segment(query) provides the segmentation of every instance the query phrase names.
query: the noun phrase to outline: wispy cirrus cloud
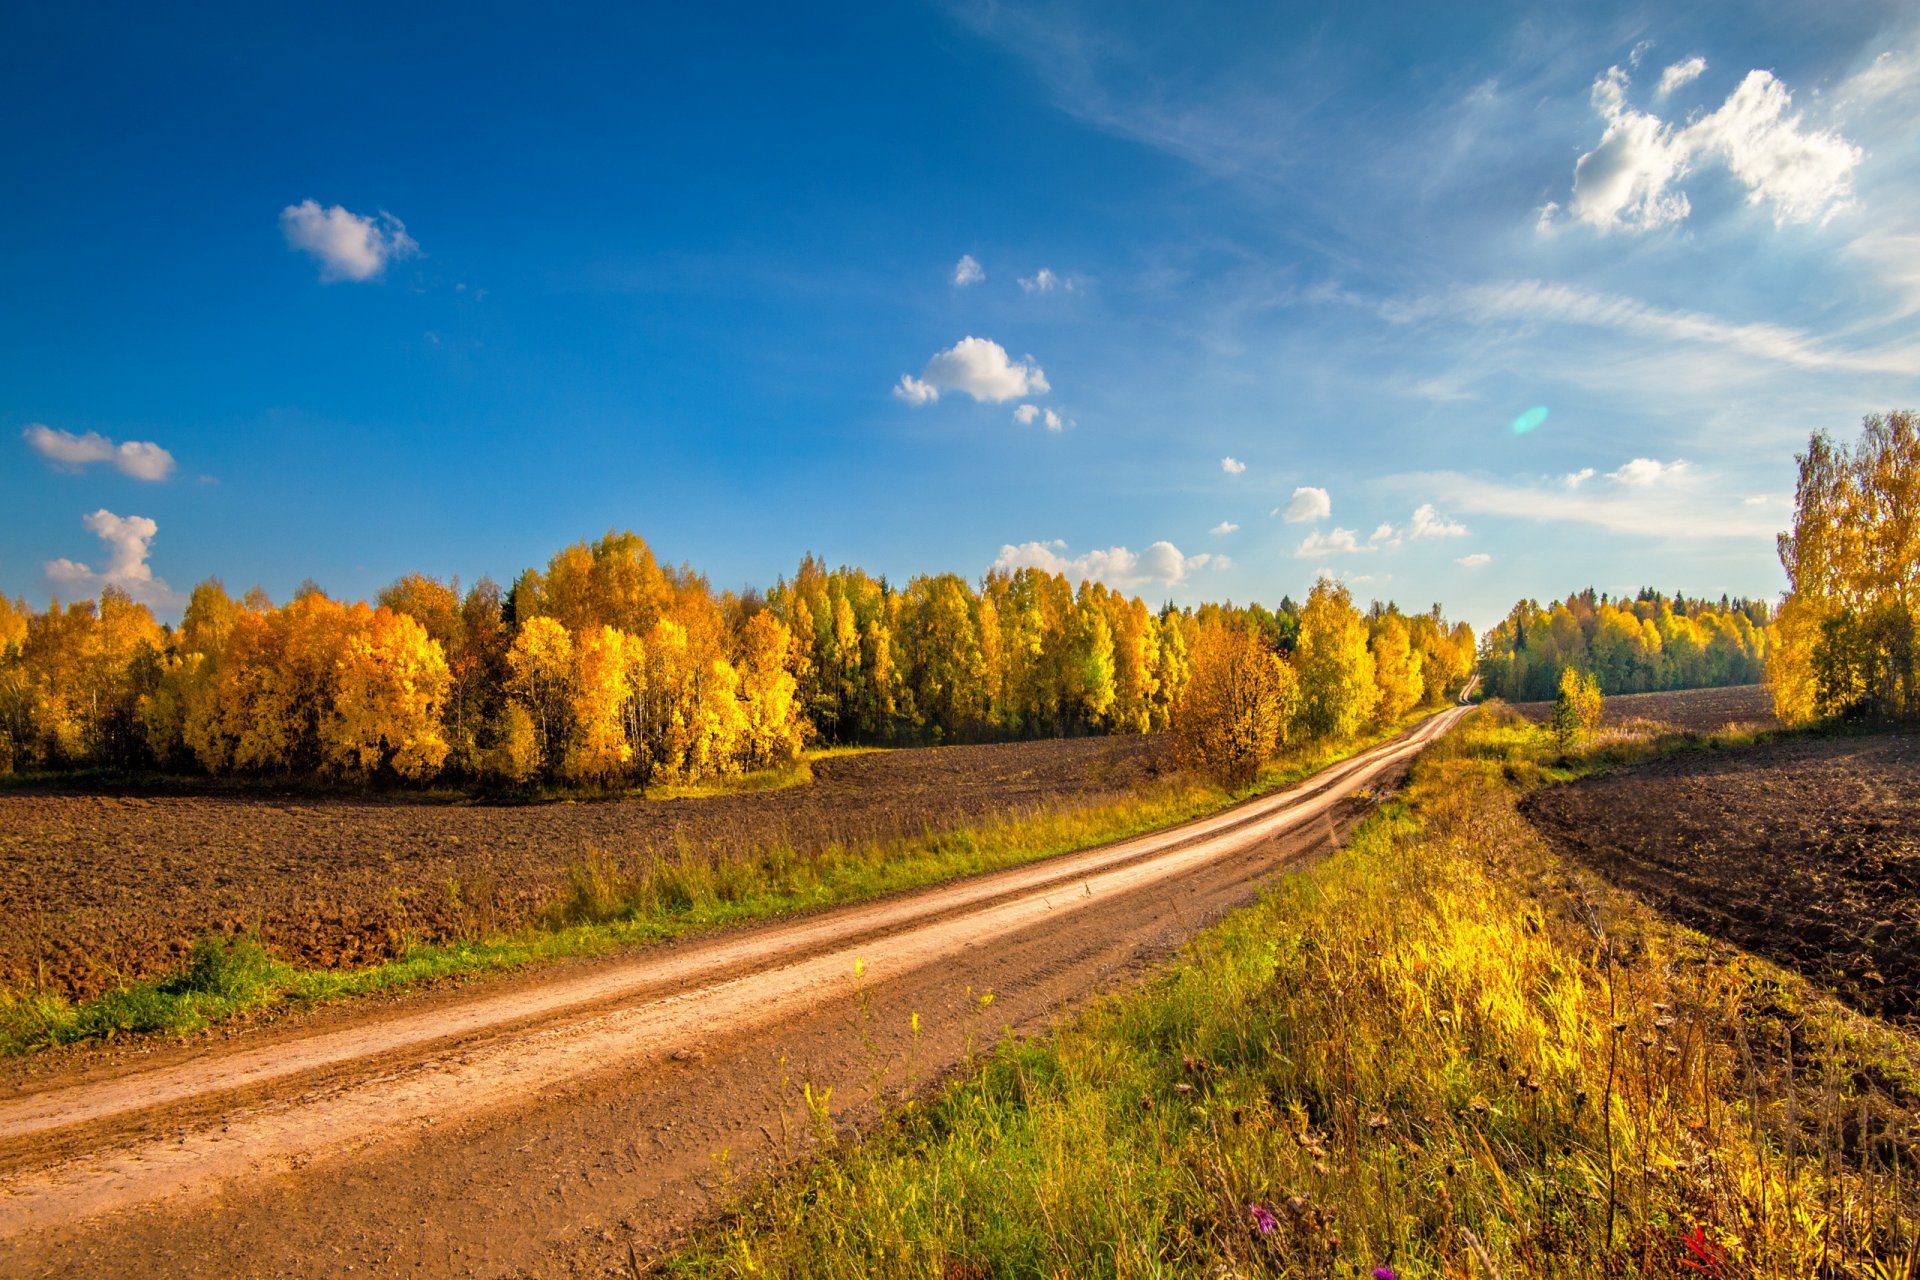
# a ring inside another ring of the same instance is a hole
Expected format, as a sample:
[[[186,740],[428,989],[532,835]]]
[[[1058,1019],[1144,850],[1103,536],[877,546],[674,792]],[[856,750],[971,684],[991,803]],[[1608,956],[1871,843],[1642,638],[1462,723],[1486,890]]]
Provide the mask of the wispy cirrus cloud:
[[[1570,489],[1564,477],[1501,478],[1450,471],[1415,473],[1389,478],[1394,486],[1434,493],[1452,507],[1471,514],[1597,528],[1618,534],[1697,541],[1757,542],[1767,546],[1779,528],[1778,520],[1763,517],[1738,494],[1715,487],[1699,469],[1684,462],[1664,463],[1644,458],[1631,461],[1604,476],[1604,483]]]
[[[1815,370],[1909,374],[1920,365],[1920,348],[1910,343],[1855,349],[1826,342],[1800,329],[1769,323],[1735,323],[1697,312],[1664,308],[1633,298],[1535,279],[1462,285],[1448,292],[1380,303],[1381,315],[1391,323],[1410,323],[1445,317],[1463,317],[1483,324],[1506,321],[1561,324],[1601,329],[1655,342],[1681,342],[1717,348],[1757,360]]]

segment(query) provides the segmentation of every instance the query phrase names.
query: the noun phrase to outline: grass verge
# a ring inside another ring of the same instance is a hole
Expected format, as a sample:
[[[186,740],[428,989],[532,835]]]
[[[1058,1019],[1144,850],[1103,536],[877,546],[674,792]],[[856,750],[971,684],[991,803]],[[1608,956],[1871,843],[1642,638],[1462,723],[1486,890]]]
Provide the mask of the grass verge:
[[[407,988],[438,980],[517,968],[536,962],[585,955],[866,899],[1050,857],[1177,824],[1292,782],[1406,729],[1420,715],[1352,744],[1308,746],[1269,766],[1251,786],[1230,793],[1188,777],[1164,781],[1118,802],[1016,813],[973,827],[803,853],[782,845],[722,856],[695,849],[634,865],[591,854],[571,869],[569,892],[532,925],[459,943],[417,946],[390,961],[355,969],[302,969],[275,960],[253,939],[202,938],[182,973],[129,985],[79,1003],[51,993],[0,991],[0,1056],[14,1056],[52,1046],[130,1034],[184,1034],[245,1015]]]
[[[1670,923],[1551,853],[1514,808],[1525,787],[1675,744],[1611,742],[1570,760],[1510,711],[1482,711],[1420,758],[1402,800],[1369,819],[1346,849],[1204,934],[1163,981],[1100,1003],[1044,1041],[1002,1046],[931,1102],[906,1106],[870,1140],[839,1147],[799,1177],[754,1192],[733,1217],[663,1269],[683,1277],[1292,1276],[1857,1276],[1880,1280],[1916,1274],[1915,1040],[1853,1013],[1792,975]]]

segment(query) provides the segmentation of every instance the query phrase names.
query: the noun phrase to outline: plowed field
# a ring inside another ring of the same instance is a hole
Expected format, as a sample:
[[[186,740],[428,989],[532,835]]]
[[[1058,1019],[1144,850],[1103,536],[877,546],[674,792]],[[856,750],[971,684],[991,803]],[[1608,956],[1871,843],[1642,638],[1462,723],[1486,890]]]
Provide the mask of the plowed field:
[[[299,795],[126,795],[9,791],[0,794],[0,984],[42,986],[73,997],[93,995],[121,980],[174,970],[198,933],[256,930],[273,954],[307,965],[360,964],[391,956],[409,941],[442,941],[513,925],[563,893],[569,868],[596,854],[618,859],[676,855],[680,849],[745,849],[785,842],[798,852],[966,826],[994,816],[1094,804],[1118,798],[1161,771],[1164,747],[1158,738],[1106,738],[895,751],[817,761],[812,783],[787,789],[702,799],[501,805]]]
[[[1786,740],[1746,748],[1689,752],[1537,792],[1524,802],[1523,810],[1556,844],[1690,925],[1798,970],[1865,1012],[1908,1022],[1920,1019],[1920,737],[1884,735]]]
[[[1769,689],[1765,684],[1609,696],[1605,699],[1603,728],[1625,728],[1636,724],[1649,723],[1676,730],[1709,733],[1738,725],[1777,728]],[[1552,701],[1513,703],[1514,710],[1539,724],[1546,722],[1553,708]]]

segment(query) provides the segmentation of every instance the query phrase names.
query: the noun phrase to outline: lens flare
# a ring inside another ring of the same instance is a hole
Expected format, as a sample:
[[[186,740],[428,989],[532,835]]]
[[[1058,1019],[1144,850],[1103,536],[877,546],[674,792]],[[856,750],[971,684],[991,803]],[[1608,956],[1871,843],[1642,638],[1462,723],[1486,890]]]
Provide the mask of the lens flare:
[[[1532,431],[1544,423],[1549,415],[1548,407],[1539,404],[1519,415],[1512,423],[1512,432],[1517,435],[1522,435]]]

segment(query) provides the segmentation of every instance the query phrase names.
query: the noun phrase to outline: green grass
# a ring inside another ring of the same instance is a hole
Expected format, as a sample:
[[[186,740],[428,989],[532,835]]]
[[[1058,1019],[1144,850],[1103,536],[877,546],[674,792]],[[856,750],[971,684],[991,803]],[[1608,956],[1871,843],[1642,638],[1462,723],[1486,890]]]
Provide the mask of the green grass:
[[[185,1035],[233,1018],[511,969],[564,957],[590,955],[867,899],[1079,850],[1174,825],[1293,782],[1405,729],[1417,716],[1355,743],[1307,746],[1270,765],[1251,786],[1230,793],[1186,777],[1154,785],[1121,801],[1010,814],[989,823],[912,838],[828,848],[807,854],[782,846],[722,855],[688,849],[675,858],[625,864],[591,853],[569,870],[569,890],[532,925],[464,942],[413,947],[393,960],[357,969],[305,969],[275,961],[253,940],[201,939],[184,973],[126,985],[92,1000],[73,1002],[50,993],[0,991],[0,1056],[14,1056],[57,1045],[135,1034]]]
[[[801,1176],[751,1192],[733,1217],[664,1268],[687,1277],[1364,1276],[1383,1266],[1403,1276],[1914,1276],[1917,1239],[1911,1082],[1920,1051],[1912,1037],[1854,1014],[1787,973],[1675,926],[1553,856],[1514,808],[1525,788],[1597,766],[1602,754],[1562,759],[1545,733],[1497,710],[1479,713],[1418,761],[1404,799],[1369,819],[1346,849],[1204,934],[1164,980],[1100,1003],[1044,1041],[1003,1045],[929,1103],[907,1105],[871,1140],[833,1149]],[[1606,743],[1607,759],[1684,747],[1686,742]]]

